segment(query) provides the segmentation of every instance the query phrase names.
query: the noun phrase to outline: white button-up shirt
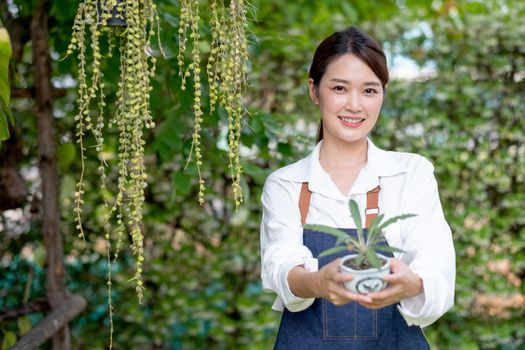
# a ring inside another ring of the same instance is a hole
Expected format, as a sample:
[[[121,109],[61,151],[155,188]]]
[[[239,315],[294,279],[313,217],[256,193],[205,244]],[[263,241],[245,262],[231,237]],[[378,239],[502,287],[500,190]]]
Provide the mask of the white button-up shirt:
[[[424,292],[416,296],[402,300],[398,308],[408,325],[417,325],[424,327],[432,323],[453,306],[455,278],[455,256],[450,227],[445,220],[439,198],[437,183],[433,174],[433,165],[425,158],[416,154],[384,151],[378,148],[368,139],[367,164],[360,172],[347,196],[343,195],[332,181],[328,173],[324,171],[319,161],[320,142],[309,156],[295,163],[279,169],[268,176],[264,186],[262,198],[263,210],[261,233],[262,284],[265,290],[278,294],[273,308],[282,312],[284,306],[292,312],[305,310],[313,303],[314,298],[301,298],[294,295],[288,286],[288,273],[294,266],[303,265],[310,271],[318,271],[318,261],[303,243],[303,230],[298,203],[302,182],[308,182],[308,187],[312,194],[306,222],[342,228],[355,228],[348,206],[349,198],[355,199],[362,211],[362,222],[365,222],[364,213],[367,192],[380,185],[379,203],[380,213],[385,214],[385,219],[402,214],[417,214],[415,218],[399,221],[385,229],[385,237],[390,245],[402,249],[404,253],[394,253],[395,257],[405,263],[422,279]]]

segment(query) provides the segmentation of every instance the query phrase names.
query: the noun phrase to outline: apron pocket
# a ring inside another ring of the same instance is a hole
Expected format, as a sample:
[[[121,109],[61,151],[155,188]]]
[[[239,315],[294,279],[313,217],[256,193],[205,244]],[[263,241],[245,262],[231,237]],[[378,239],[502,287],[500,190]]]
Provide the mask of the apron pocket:
[[[368,309],[359,304],[354,302],[341,306],[336,306],[324,299],[321,299],[322,303],[322,314],[323,340],[376,340],[378,336],[378,319],[377,310]]]

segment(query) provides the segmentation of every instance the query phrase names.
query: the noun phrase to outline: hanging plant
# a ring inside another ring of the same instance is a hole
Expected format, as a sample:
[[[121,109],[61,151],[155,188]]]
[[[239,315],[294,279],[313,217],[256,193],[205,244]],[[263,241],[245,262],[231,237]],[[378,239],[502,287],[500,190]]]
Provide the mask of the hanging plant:
[[[74,23],[72,38],[67,50],[67,55],[71,55],[76,51],[78,59],[78,113],[75,117],[77,130],[76,134],[81,156],[81,169],[80,178],[76,186],[75,199],[76,225],[80,237],[85,239],[82,221],[82,210],[85,187],[84,176],[87,153],[86,134],[91,132],[95,141],[94,149],[97,153],[99,161],[100,187],[104,194],[106,190],[106,163],[103,153],[105,128],[117,128],[119,133],[118,158],[118,180],[115,199],[111,202],[104,200],[107,211],[105,222],[105,237],[107,244],[109,309],[111,323],[113,306],[111,300],[111,260],[117,258],[127,232],[131,235],[131,249],[136,258],[136,270],[133,278],[139,303],[142,303],[143,296],[142,267],[144,260],[142,221],[142,214],[147,177],[144,164],[144,146],[143,131],[155,126],[149,107],[150,79],[154,76],[156,59],[152,55],[150,39],[159,33],[159,18],[153,0],[84,0],[79,6]],[[118,83],[114,112],[107,118],[105,114],[105,85],[101,64],[104,59],[111,56],[116,49],[120,55],[120,79]],[[111,248],[116,240],[115,249]],[[108,47],[104,51],[100,47]]]
[[[239,148],[242,126],[242,118],[245,112],[242,100],[242,93],[246,80],[246,75],[248,70],[247,19],[247,6],[243,0],[231,0],[228,6],[221,0],[211,0],[209,8],[212,38],[211,51],[206,68],[209,83],[210,113],[214,111],[217,105],[223,108],[228,116],[228,154],[233,196],[236,208],[242,203],[243,197],[240,181],[242,170],[240,162]],[[193,78],[194,96],[193,110],[194,114],[194,129],[192,137],[192,146],[188,162],[193,158],[196,164],[199,178],[199,201],[201,205],[204,201],[205,181],[202,176],[201,125],[203,121],[203,114],[201,106],[202,87],[201,82],[201,53],[199,49],[199,22],[200,18],[199,13],[198,0],[181,0],[181,15],[179,32],[179,46],[178,63],[182,80],[182,90],[185,90],[187,78]],[[186,67],[185,54],[188,42],[192,43],[191,62]]]

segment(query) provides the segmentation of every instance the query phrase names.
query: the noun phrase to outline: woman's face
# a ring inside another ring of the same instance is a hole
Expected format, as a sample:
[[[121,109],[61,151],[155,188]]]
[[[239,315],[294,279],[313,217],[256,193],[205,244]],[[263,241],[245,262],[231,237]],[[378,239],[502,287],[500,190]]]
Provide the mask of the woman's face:
[[[313,86],[313,79],[309,81],[310,96],[315,104],[319,105],[323,126],[323,138],[326,142],[337,141],[354,142],[364,140],[376,123],[383,101],[383,89],[380,80],[367,65],[353,54],[344,54],[329,64],[318,86]]]

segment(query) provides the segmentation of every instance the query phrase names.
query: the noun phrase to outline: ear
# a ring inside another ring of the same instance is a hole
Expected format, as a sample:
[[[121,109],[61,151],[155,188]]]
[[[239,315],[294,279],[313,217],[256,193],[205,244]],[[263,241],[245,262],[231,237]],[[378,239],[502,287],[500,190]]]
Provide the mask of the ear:
[[[319,105],[319,101],[318,92],[316,87],[312,78],[311,77],[308,81],[309,89],[309,94],[312,101],[315,105]]]

